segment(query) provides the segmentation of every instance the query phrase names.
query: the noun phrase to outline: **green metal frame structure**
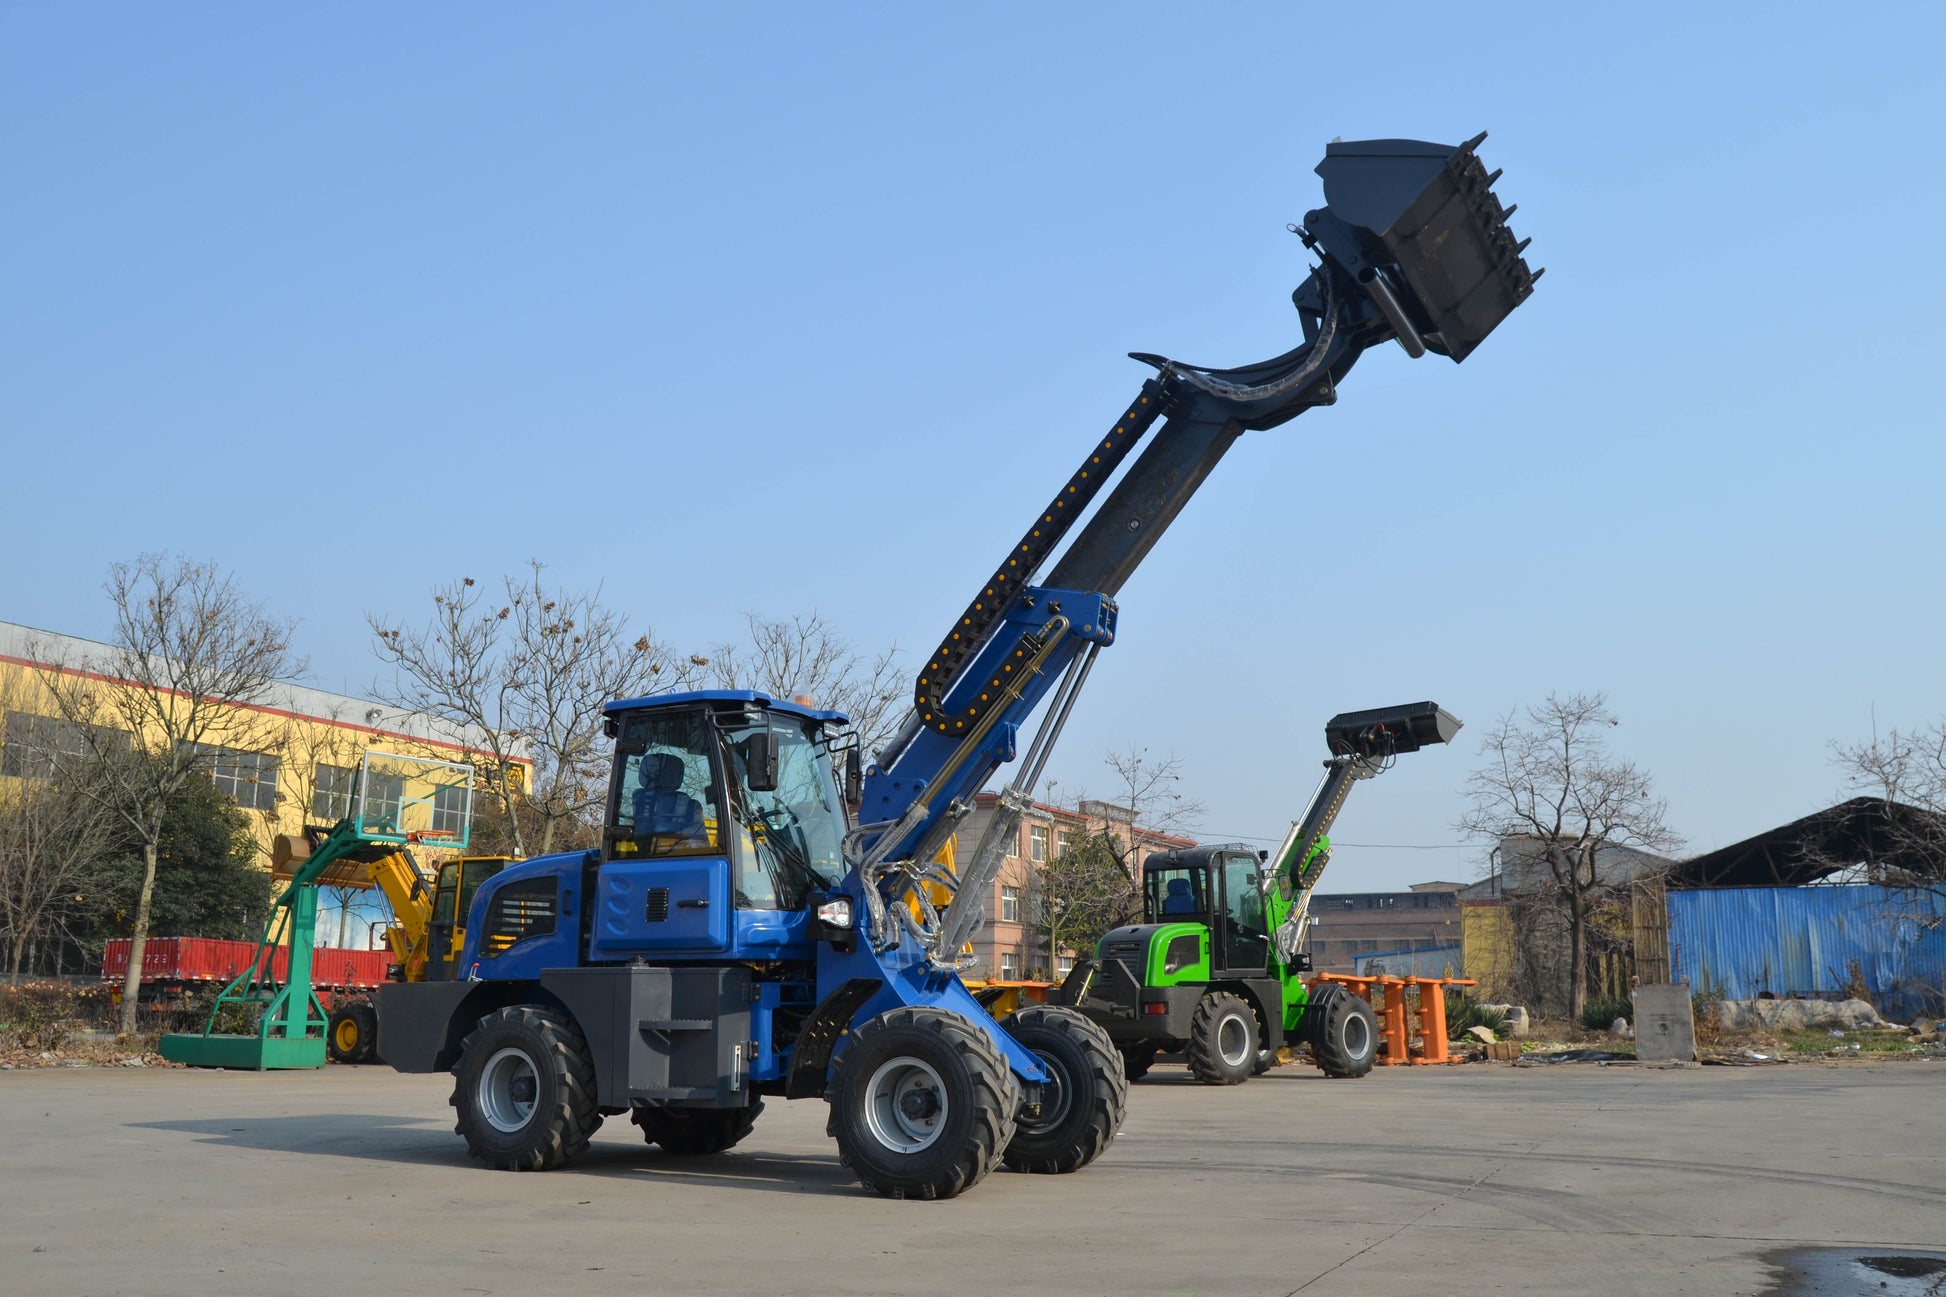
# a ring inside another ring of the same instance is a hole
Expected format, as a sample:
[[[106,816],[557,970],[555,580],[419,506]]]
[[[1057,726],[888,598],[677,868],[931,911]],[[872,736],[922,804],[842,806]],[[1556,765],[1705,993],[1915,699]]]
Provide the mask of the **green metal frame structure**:
[[[277,899],[251,966],[221,990],[202,1034],[172,1033],[162,1037],[160,1050],[165,1059],[193,1066],[257,1070],[321,1068],[326,1064],[326,1013],[313,988],[312,965],[318,907],[318,881],[328,868],[377,840],[358,832],[356,816],[341,821],[293,874],[290,884]],[[215,1030],[226,1005],[263,1006],[255,1034],[222,1033]],[[284,982],[279,987],[272,970],[276,950],[288,945],[289,961]]]

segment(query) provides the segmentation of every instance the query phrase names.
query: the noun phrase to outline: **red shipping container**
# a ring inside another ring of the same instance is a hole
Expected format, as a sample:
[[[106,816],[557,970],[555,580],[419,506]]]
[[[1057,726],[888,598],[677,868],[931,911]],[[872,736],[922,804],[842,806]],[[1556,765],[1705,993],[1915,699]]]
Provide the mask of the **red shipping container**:
[[[162,983],[227,983],[249,968],[258,950],[256,942],[184,937],[152,937],[144,944],[143,982]],[[390,950],[366,951],[319,947],[313,950],[313,985],[318,990],[373,989],[383,983],[392,960]],[[130,943],[126,938],[109,941],[103,953],[103,979],[117,981],[126,975]],[[280,946],[272,956],[272,974],[280,983],[287,977],[289,950]]]

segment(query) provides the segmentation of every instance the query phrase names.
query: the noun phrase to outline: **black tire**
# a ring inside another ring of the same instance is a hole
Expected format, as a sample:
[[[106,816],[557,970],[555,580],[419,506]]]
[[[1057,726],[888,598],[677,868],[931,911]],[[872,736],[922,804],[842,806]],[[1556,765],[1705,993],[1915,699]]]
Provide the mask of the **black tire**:
[[[456,1132],[465,1139],[470,1154],[497,1169],[521,1171],[554,1169],[581,1154],[600,1125],[593,1064],[582,1031],[567,1015],[553,1009],[521,1005],[487,1014],[466,1038],[453,1073],[457,1082],[451,1101],[458,1113]]]
[[[1073,1008],[1031,1004],[1005,1019],[1000,1026],[1041,1060],[1051,1079],[1042,1086],[1042,1107],[1038,1117],[1019,1116],[1014,1135],[1005,1148],[1004,1161],[1012,1170],[1045,1174],[1064,1174],[1078,1170],[1096,1159],[1111,1144],[1125,1117],[1128,1083],[1114,1044],[1103,1029]]]
[[[1327,1077],[1341,1080],[1361,1077],[1371,1072],[1377,1058],[1378,1027],[1375,1014],[1367,1002],[1344,987],[1327,984],[1314,993],[1305,1010],[1303,1028],[1315,1061]]]
[[[633,1108],[630,1119],[642,1132],[646,1141],[673,1155],[696,1156],[721,1153],[736,1145],[750,1133],[764,1107],[762,1099],[754,1099],[748,1107],[728,1109],[705,1109],[652,1106]]]
[[[1212,1085],[1236,1085],[1252,1076],[1259,1051],[1259,1031],[1255,1013],[1248,1003],[1236,995],[1214,991],[1200,1000],[1192,1017],[1190,1034],[1185,1053],[1190,1072],[1201,1082]]]
[[[1159,1050],[1155,1044],[1134,1044],[1119,1046],[1125,1078],[1130,1083],[1138,1081],[1144,1077],[1155,1063]]]
[[[329,1015],[326,1034],[327,1054],[334,1061],[342,1063],[361,1063],[377,1061],[377,1010],[369,1000],[345,1001]]]
[[[828,1131],[837,1138],[841,1159],[867,1189],[891,1198],[948,1199],[979,1183],[999,1162],[1014,1135],[1018,1091],[1002,1054],[984,1032],[960,1015],[932,1007],[901,1007],[886,1011],[854,1029],[835,1065],[827,1095],[832,1105]]]

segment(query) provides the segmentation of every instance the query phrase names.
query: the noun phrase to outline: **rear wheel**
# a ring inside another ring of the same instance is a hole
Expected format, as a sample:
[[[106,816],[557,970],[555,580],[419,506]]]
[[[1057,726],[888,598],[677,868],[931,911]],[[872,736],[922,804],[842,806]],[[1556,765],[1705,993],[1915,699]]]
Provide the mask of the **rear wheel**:
[[[755,1099],[748,1107],[729,1109],[698,1109],[657,1106],[639,1107],[632,1110],[630,1119],[642,1132],[646,1141],[658,1145],[667,1153],[678,1155],[706,1155],[724,1152],[738,1143],[750,1133],[764,1106],[761,1099]]]
[[[327,1053],[332,1060],[343,1063],[362,1063],[376,1060],[377,1026],[375,1006],[363,999],[343,1003],[331,1013],[327,1023]]]
[[[997,1165],[1015,1133],[1016,1088],[1000,1051],[985,1034],[959,1015],[930,1007],[901,1007],[884,1012],[855,1029],[832,1070],[830,1132],[836,1137],[842,1161],[868,1189],[892,1198],[952,1198],[980,1181]]]
[[[1103,1029],[1075,1010],[1059,1006],[1039,1005],[1024,1008],[1000,1024],[1014,1039],[1037,1056],[1048,1073],[1037,1115],[1021,1115],[1003,1158],[1016,1171],[1062,1174],[1078,1170],[1098,1157],[1115,1138],[1126,1112],[1127,1084],[1115,1047]]]
[[[1376,1017],[1368,1003],[1342,986],[1325,985],[1313,996],[1305,1010],[1304,1027],[1315,1061],[1328,1078],[1354,1078],[1364,1076],[1372,1070],[1376,1059],[1378,1032]]]
[[[1157,1046],[1152,1044],[1119,1045],[1125,1077],[1127,1081],[1132,1083],[1139,1080],[1148,1073],[1155,1062],[1159,1051]]]
[[[1198,1080],[1210,1085],[1234,1085],[1247,1080],[1254,1070],[1259,1050],[1259,1036],[1255,1013],[1241,997],[1217,991],[1202,998],[1193,1014],[1186,1056],[1189,1067]]]
[[[600,1124],[593,1065],[583,1033],[564,1013],[532,1006],[514,1006],[486,1015],[464,1042],[454,1073],[456,1083],[451,1102],[458,1114],[457,1132],[464,1137],[470,1153],[498,1170],[545,1170],[563,1165],[583,1151]]]

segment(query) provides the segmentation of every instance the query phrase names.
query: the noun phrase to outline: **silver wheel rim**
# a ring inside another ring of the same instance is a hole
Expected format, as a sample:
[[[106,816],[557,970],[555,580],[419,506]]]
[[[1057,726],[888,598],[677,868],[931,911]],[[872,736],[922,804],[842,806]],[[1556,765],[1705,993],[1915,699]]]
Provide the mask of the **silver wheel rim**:
[[[1353,1013],[1345,1019],[1341,1032],[1341,1042],[1347,1057],[1354,1060],[1362,1058],[1370,1049],[1372,1041],[1369,1025],[1363,1017]]]
[[[902,1154],[915,1154],[929,1147],[940,1138],[949,1114],[944,1084],[938,1072],[924,1061],[903,1055],[881,1064],[867,1082],[864,1107],[865,1122],[875,1140],[887,1149]]]
[[[1250,1055],[1251,1045],[1247,1025],[1239,1015],[1229,1015],[1219,1023],[1216,1042],[1218,1053],[1226,1064],[1236,1066],[1243,1064]]]
[[[505,1047],[493,1054],[482,1069],[477,1087],[478,1107],[492,1128],[504,1133],[517,1133],[528,1124],[534,1112],[538,1088],[538,1069],[528,1052],[516,1047]]]

